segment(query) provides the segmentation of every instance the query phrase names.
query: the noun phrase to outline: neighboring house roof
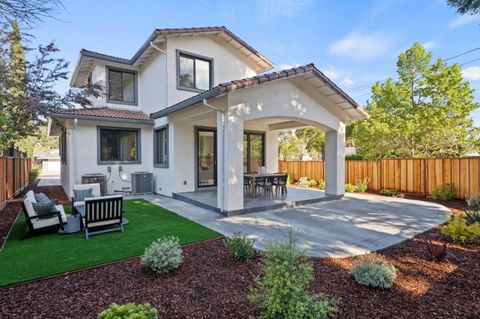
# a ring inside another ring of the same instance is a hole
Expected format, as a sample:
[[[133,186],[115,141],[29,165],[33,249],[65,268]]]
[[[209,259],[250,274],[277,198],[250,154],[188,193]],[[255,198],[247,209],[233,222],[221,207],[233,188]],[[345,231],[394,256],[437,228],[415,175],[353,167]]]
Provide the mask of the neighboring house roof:
[[[108,107],[92,107],[90,108],[77,108],[67,109],[61,108],[51,112],[48,115],[53,118],[65,118],[89,120],[106,121],[124,122],[145,123],[154,123],[150,116],[140,111]]]
[[[201,102],[205,99],[210,99],[221,95],[231,91],[255,86],[272,81],[299,76],[311,75],[319,80],[322,84],[317,88],[323,93],[330,97],[336,96],[340,99],[334,103],[340,106],[343,103],[349,104],[358,114],[357,118],[368,118],[368,114],[349,96],[311,63],[307,65],[270,73],[228,82],[220,84],[213,88],[204,92],[159,111],[151,114],[151,118],[156,119],[187,108]]]
[[[73,86],[78,86],[84,81],[90,70],[94,59],[100,59],[130,65],[141,65],[155,50],[151,48],[150,41],[154,42],[159,39],[174,36],[208,35],[209,34],[216,35],[227,43],[232,46],[243,54],[257,66],[257,74],[271,69],[275,66],[272,62],[224,26],[218,27],[177,28],[156,29],[135,54],[132,58],[128,59],[104,54],[84,49],[80,50],[80,57],[75,68],[70,85]],[[82,75],[80,80],[76,80],[79,75]]]

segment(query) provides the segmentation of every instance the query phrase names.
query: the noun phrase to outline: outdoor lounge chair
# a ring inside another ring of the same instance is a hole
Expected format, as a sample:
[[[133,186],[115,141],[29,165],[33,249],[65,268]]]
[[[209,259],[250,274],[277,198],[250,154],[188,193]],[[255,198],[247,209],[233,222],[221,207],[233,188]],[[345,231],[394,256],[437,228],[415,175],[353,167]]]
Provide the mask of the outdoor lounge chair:
[[[93,183],[91,184],[81,184],[73,185],[72,190],[70,195],[71,199],[72,207],[72,212],[73,212],[75,216],[78,212],[77,207],[80,206],[84,206],[85,203],[84,200],[76,200],[74,194],[74,190],[79,190],[92,189],[92,197],[97,197],[101,196],[100,184],[98,183]]]
[[[25,233],[22,238],[23,239],[29,236],[44,230],[51,229],[57,229],[62,228],[67,221],[66,215],[62,205],[55,205],[55,208],[59,211],[48,215],[44,215],[43,214],[41,218],[34,209],[32,203],[37,203],[33,191],[28,191],[21,204],[25,217],[27,228]]]
[[[86,240],[92,235],[116,231],[124,231],[122,222],[123,212],[123,195],[113,195],[109,196],[95,197],[85,199],[84,211],[82,215],[82,221]],[[91,230],[94,228],[111,226],[112,225],[118,225],[118,227],[113,228],[109,228],[93,231]]]

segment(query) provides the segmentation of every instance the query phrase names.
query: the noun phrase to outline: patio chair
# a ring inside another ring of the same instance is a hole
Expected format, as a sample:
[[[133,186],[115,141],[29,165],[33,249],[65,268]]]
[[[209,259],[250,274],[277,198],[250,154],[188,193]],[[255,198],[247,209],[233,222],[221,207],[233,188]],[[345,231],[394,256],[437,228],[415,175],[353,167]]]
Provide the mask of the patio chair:
[[[255,186],[256,188],[260,188],[262,191],[262,196],[266,198],[268,196],[266,195],[271,195],[272,198],[274,198],[273,188],[274,186],[274,176],[263,176],[261,177],[257,177],[255,181]]]
[[[82,222],[84,229],[86,240],[92,235],[116,231],[124,231],[122,220],[123,214],[123,195],[112,195],[110,196],[106,196],[87,198],[85,200],[84,212],[82,215]],[[92,231],[93,228],[112,226],[113,225],[118,225],[118,227]]]
[[[278,194],[280,193],[282,197],[288,196],[287,195],[287,191],[288,193],[287,186],[288,174],[285,174],[281,173],[283,174],[279,174],[274,178],[275,192],[276,196],[280,195]]]
[[[93,183],[91,184],[81,184],[73,185],[72,190],[70,195],[72,206],[72,211],[75,215],[75,217],[78,212],[77,207],[80,206],[84,206],[85,203],[83,199],[75,199],[75,195],[74,190],[81,190],[92,189],[92,192],[90,197],[97,197],[101,196],[101,191],[100,184],[98,183]]]
[[[243,178],[243,183],[244,193],[247,195],[251,193],[251,188],[252,184],[251,183],[251,179],[245,176]]]
[[[42,232],[46,230],[57,230],[62,228],[67,221],[67,217],[64,210],[62,205],[55,205],[57,212],[53,212],[46,215],[44,214],[40,216],[34,209],[32,203],[37,203],[33,191],[28,191],[21,204],[23,212],[25,216],[26,224],[27,226],[26,231],[22,238],[23,239],[32,235],[38,233]]]

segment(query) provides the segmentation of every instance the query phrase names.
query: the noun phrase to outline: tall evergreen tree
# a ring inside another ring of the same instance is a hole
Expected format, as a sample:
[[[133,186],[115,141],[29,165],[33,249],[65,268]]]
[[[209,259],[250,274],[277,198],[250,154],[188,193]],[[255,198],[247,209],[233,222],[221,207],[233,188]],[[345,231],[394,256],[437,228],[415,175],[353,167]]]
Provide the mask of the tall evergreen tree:
[[[447,65],[440,58],[435,62],[431,63],[431,53],[427,53],[421,44],[415,43],[412,47],[399,55],[397,66],[398,80],[388,79],[384,84],[376,83],[372,89],[372,99],[366,109],[370,115],[370,119],[355,123],[353,133],[357,148],[357,153],[366,158],[372,159],[386,157],[433,157],[462,156],[477,150],[479,130],[473,126],[471,113],[480,106],[474,102],[473,89],[467,81],[463,80],[459,64]]]

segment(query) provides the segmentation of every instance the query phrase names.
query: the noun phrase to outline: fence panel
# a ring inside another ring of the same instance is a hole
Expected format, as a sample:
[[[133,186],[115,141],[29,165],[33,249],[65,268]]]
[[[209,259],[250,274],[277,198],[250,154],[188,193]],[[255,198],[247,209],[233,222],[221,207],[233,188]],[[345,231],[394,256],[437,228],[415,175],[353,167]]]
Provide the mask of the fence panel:
[[[28,173],[31,169],[32,165],[32,161],[28,158],[10,157],[0,156],[0,209],[4,207],[8,202],[9,198],[10,199],[23,190],[28,183]]]
[[[369,189],[375,191],[383,189],[393,189],[404,192],[417,193],[429,196],[436,187],[447,184],[454,185],[457,198],[465,198],[480,191],[480,157],[470,157],[466,158],[445,158],[437,159],[433,158],[397,159],[385,159],[374,161],[345,161],[345,183],[355,184],[367,178],[369,179]],[[323,161],[279,161],[279,170],[289,172],[291,180],[297,180],[301,177],[306,177],[317,180],[325,180],[325,166]]]

